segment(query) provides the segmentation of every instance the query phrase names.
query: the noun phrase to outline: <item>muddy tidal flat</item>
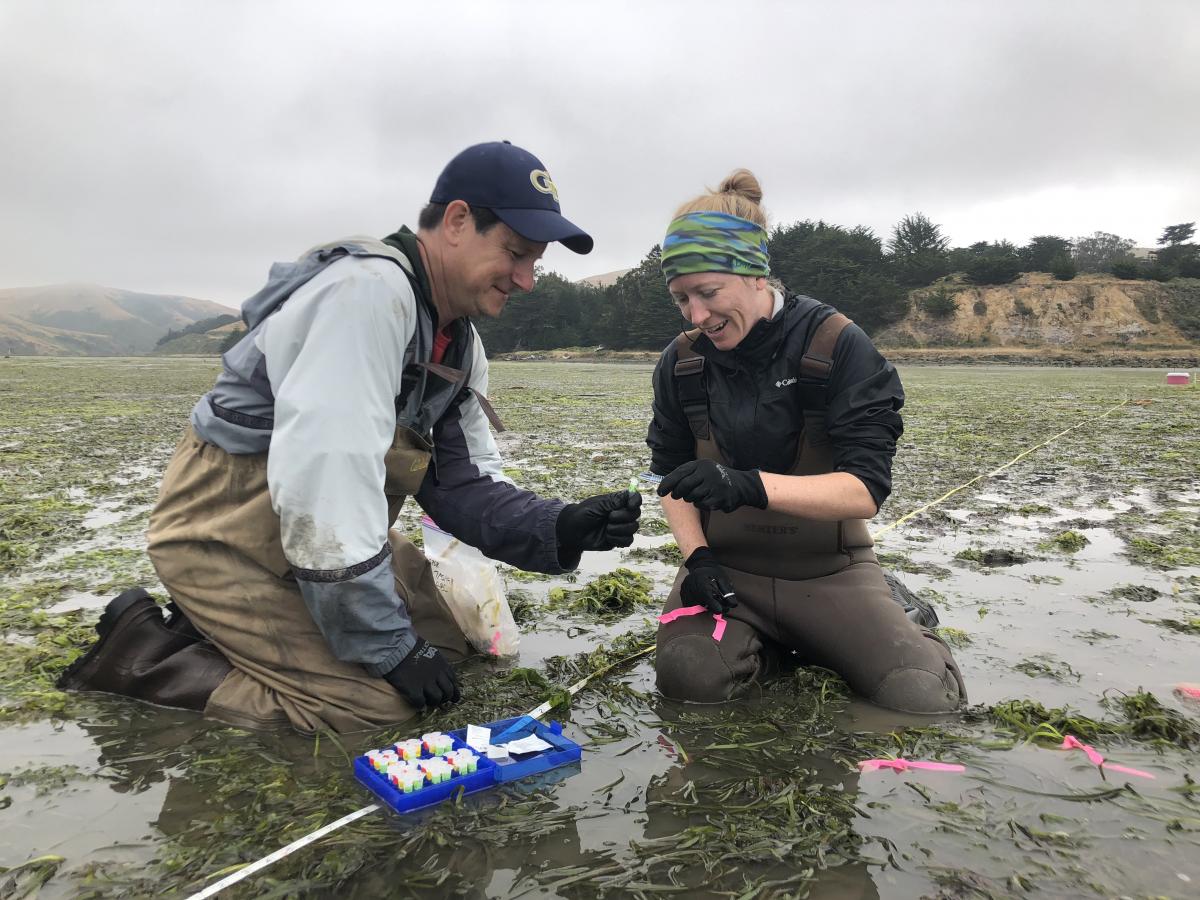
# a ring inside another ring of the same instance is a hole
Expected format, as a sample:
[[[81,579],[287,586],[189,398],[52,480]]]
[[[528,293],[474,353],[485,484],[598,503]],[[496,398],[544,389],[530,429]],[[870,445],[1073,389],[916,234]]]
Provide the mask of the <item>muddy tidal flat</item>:
[[[585,749],[581,768],[557,778],[501,788],[409,816],[370,814],[239,884],[221,896],[252,897],[813,897],[817,898],[1200,897],[1200,704],[1174,688],[1200,681],[1200,389],[1168,387],[1159,370],[909,366],[900,369],[909,395],[892,496],[872,526],[878,530],[1081,421],[1086,423],[882,534],[876,546],[882,562],[934,604],[967,681],[971,705],[964,714],[930,719],[880,711],[850,697],[837,676],[801,667],[725,707],[686,707],[656,696],[650,654],[617,666],[553,714]],[[196,400],[212,383],[219,363],[206,359],[0,359],[0,897],[185,896],[372,800],[350,776],[352,756],[400,738],[524,713],[583,676],[645,650],[654,640],[653,617],[673,580],[678,554],[652,493],[644,494],[643,532],[631,550],[589,555],[572,580],[506,569],[509,596],[523,631],[520,658],[464,666],[464,704],[394,729],[340,736],[250,732],[117,698],[56,692],[54,678],[88,646],[103,603],[128,586],[142,585],[166,600],[142,549],[160,474]],[[645,466],[650,364],[496,362],[490,396],[509,430],[498,437],[508,473],[522,486],[568,499],[622,487]],[[897,757],[962,764],[965,772],[857,770],[861,760]],[[1083,751],[1059,749],[1068,734],[1147,778],[1092,765]],[[406,507],[396,527],[418,536],[419,511]]]

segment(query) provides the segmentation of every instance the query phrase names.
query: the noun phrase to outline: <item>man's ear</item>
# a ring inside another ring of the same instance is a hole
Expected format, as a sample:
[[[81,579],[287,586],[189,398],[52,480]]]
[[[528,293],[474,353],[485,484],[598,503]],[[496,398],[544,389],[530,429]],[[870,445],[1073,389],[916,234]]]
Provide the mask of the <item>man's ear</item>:
[[[456,246],[474,230],[474,223],[469,205],[465,201],[455,200],[449,203],[444,211],[441,228],[444,238],[452,245]]]

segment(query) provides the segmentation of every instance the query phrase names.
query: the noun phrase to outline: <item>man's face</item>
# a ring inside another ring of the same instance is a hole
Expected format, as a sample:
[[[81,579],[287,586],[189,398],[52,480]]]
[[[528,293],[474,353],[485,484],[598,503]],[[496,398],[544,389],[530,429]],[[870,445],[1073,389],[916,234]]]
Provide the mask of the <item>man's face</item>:
[[[454,304],[458,315],[495,317],[499,315],[511,294],[532,291],[535,282],[534,267],[545,251],[547,244],[530,241],[518,235],[502,222],[497,223],[482,233],[478,232],[469,216],[462,237],[454,253]]]

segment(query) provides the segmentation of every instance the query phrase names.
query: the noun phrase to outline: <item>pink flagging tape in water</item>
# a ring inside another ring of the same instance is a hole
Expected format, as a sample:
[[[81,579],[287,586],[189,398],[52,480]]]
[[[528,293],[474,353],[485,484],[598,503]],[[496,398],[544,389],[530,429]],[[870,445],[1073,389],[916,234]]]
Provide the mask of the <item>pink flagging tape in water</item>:
[[[668,624],[679,618],[702,614],[708,612],[706,607],[699,605],[683,607],[657,617],[661,624]],[[713,640],[719,642],[723,637],[726,627],[726,621],[721,613],[713,614],[716,624],[712,636]]]
[[[1104,757],[1090,745],[1085,744],[1072,735],[1066,735],[1060,748],[1065,750],[1074,749],[1082,750],[1086,755],[1091,763],[1106,770],[1128,774],[1151,779],[1156,778],[1153,774],[1139,770],[1106,762]]]
[[[858,762],[858,768],[863,772],[868,772],[886,768],[899,772],[909,770],[923,770],[949,772],[965,772],[965,766],[958,764],[943,763],[934,761],[912,761],[901,758],[895,759],[874,759]]]
[[[1200,700],[1200,684],[1190,683],[1181,683],[1175,686],[1175,692],[1182,697],[1194,700]]]

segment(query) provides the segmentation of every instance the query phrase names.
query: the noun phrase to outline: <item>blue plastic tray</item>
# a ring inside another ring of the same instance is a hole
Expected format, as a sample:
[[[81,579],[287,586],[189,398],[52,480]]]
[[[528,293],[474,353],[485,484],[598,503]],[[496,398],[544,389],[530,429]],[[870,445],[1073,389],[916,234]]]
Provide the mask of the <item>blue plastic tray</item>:
[[[385,776],[374,769],[365,755],[357,757],[353,764],[354,777],[385,804],[396,812],[405,813],[435,805],[461,791],[468,794],[494,787],[498,784],[532,776],[581,760],[582,748],[562,735],[561,725],[555,721],[548,725],[525,716],[497,721],[488,725],[494,742],[500,743],[533,733],[552,745],[552,749],[518,757],[498,763],[480,756],[476,773],[455,776],[437,785],[428,785],[408,795],[390,783]],[[453,749],[465,748],[466,728],[446,733],[451,737]],[[424,754],[423,759],[434,754]]]

